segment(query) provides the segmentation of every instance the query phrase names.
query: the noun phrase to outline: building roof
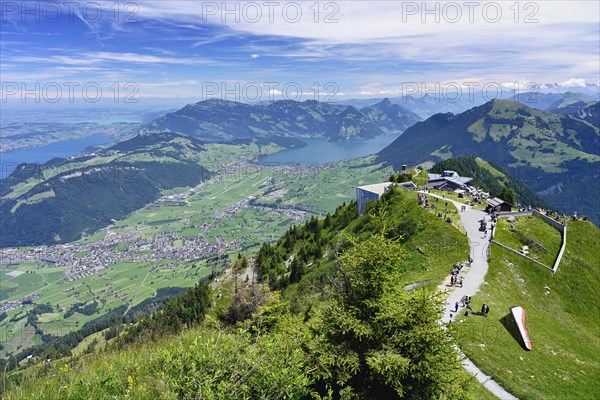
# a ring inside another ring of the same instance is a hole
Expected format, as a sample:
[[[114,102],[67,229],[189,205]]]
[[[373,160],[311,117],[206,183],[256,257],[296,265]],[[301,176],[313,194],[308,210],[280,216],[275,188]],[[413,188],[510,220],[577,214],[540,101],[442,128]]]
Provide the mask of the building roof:
[[[490,206],[494,207],[498,206],[502,204],[507,204],[511,205],[511,204],[503,200],[496,197],[495,198],[489,199],[487,199],[487,202]]]
[[[455,183],[466,184],[474,178],[468,177],[463,177],[459,176],[456,172],[452,171],[444,171],[444,174],[428,174],[428,178],[429,182],[434,181],[440,181],[444,180],[451,181]]]
[[[390,182],[382,182],[384,183],[379,183],[370,185],[360,186],[356,188],[362,190],[366,191],[380,195],[381,195],[393,184]]]
[[[401,186],[407,188],[416,189],[417,187],[415,183],[411,181],[409,181],[407,182],[397,183],[398,186]]]
[[[411,181],[407,182],[398,183],[386,182],[369,185],[356,187],[358,189],[381,195],[393,184],[407,188],[415,189],[416,185]]]
[[[437,186],[434,184],[438,183],[438,184],[447,183],[453,184],[459,187],[465,187],[467,182],[472,178],[468,178],[466,182],[460,179],[465,179],[465,178],[445,177],[437,177],[439,178],[429,179],[428,184],[433,184],[432,186]]]

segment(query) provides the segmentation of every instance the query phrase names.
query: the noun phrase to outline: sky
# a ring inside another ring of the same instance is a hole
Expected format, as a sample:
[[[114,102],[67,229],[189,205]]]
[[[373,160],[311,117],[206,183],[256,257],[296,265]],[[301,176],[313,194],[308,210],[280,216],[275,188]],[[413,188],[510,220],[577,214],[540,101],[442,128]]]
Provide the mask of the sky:
[[[30,1],[26,2],[1,0],[0,63],[2,104],[34,107],[58,103],[116,104],[126,106],[161,103],[176,104],[216,97],[249,102],[281,99],[327,101],[336,98],[388,97],[457,87],[466,91],[498,90],[543,91],[596,87],[600,84],[600,1],[578,1],[415,2],[409,1],[243,1],[235,2],[167,1]]]

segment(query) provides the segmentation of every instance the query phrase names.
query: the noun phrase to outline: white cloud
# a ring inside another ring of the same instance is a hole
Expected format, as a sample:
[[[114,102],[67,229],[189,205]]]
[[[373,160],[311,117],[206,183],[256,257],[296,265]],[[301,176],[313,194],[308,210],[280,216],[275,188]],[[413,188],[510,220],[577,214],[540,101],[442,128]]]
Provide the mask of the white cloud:
[[[334,59],[342,61],[365,62],[391,60],[422,63],[453,64],[467,70],[467,74],[487,72],[489,78],[499,79],[498,72],[509,73],[509,79],[518,79],[525,74],[539,74],[550,79],[566,79],[561,74],[597,79],[598,65],[589,60],[598,53],[599,32],[597,18],[600,12],[600,2],[580,1],[495,2],[452,2],[459,5],[458,9],[447,2],[429,2],[423,9],[423,2],[368,1],[312,2],[278,2],[271,8],[260,2],[254,2],[255,6],[249,7],[243,2],[203,2],[202,6],[192,7],[188,1],[158,2],[139,0],[139,17],[186,24],[190,26],[212,24],[224,27],[227,35],[244,34],[284,37],[295,40],[292,46],[254,45],[257,54],[308,61],[323,59]],[[498,6],[501,17],[493,24]],[[325,23],[327,17],[338,22]],[[302,7],[299,14],[295,8],[298,4]],[[320,8],[315,14],[315,4]]]
[[[18,62],[39,63],[50,63],[66,65],[79,65],[84,66],[106,62],[114,62],[148,64],[171,64],[194,65],[207,65],[215,63],[211,60],[206,58],[168,57],[164,57],[146,54],[126,52],[128,53],[110,52],[89,52],[76,55],[57,55],[44,57],[34,56],[19,56],[13,57],[13,60]]]
[[[561,86],[566,87],[571,87],[575,86],[584,87],[586,86],[586,81],[585,79],[577,78],[572,78],[558,84]]]

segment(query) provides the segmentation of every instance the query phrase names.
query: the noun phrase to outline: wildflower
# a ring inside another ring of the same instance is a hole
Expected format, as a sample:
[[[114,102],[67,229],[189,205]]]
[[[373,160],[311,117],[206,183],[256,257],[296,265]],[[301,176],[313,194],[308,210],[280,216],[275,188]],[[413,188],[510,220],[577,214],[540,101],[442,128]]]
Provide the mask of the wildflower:
[[[130,375],[129,374],[127,378],[128,384],[131,387],[133,384],[134,380],[132,376]]]

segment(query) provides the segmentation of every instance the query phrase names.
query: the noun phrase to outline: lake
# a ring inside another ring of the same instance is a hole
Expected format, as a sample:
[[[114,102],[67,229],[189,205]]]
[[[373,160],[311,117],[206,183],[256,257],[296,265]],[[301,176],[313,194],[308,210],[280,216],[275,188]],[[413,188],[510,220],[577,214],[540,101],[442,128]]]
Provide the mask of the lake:
[[[299,164],[303,165],[318,164],[339,161],[345,159],[358,158],[377,153],[400,136],[396,134],[386,134],[371,139],[361,140],[352,140],[341,142],[331,142],[321,139],[300,139],[308,144],[301,148],[288,149],[265,157],[259,162],[264,165]]]
[[[38,147],[21,149],[1,154],[0,155],[1,164],[0,175],[0,180],[9,175],[19,163],[43,163],[55,157],[67,158],[80,153],[90,146],[114,142],[114,139],[106,135],[97,133],[92,135],[81,138],[61,141]]]

